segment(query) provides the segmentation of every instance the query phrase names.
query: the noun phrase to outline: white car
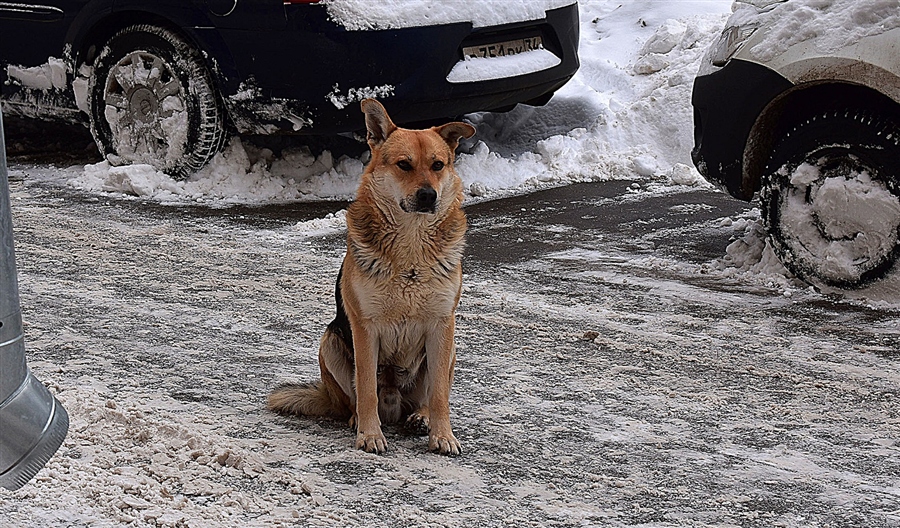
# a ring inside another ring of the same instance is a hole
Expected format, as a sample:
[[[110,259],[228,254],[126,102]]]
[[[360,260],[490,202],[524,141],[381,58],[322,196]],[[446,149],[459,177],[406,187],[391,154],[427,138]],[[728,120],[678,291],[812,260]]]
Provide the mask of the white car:
[[[707,52],[694,86],[695,142],[692,157],[700,173],[735,197],[746,200],[759,196],[761,211],[772,247],[789,271],[813,284],[846,289],[859,288],[886,275],[894,266],[900,251],[900,73],[900,2],[877,0],[738,0],[723,33]]]

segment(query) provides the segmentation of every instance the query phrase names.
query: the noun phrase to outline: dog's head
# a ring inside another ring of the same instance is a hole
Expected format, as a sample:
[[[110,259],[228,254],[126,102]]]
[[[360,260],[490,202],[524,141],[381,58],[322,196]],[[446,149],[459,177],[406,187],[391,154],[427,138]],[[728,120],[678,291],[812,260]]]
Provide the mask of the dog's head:
[[[461,183],[453,168],[456,149],[461,138],[468,138],[475,134],[475,128],[465,123],[457,122],[422,130],[412,130],[397,127],[391,120],[383,106],[375,99],[366,99],[360,104],[366,117],[367,139],[373,156],[366,171],[377,183],[374,190],[380,198],[394,201],[403,212],[414,214],[433,214],[449,205],[461,191]]]

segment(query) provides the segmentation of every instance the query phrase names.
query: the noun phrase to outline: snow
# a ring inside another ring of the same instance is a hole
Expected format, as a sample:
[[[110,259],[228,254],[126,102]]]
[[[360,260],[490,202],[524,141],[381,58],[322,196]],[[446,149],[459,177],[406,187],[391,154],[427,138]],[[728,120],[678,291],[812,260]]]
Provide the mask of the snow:
[[[526,2],[514,2],[496,1],[480,2],[476,8],[460,0],[450,1],[420,0],[325,0],[330,19],[350,30],[389,29],[466,22],[471,22],[475,28],[495,25],[541,19],[545,17],[545,11],[573,4],[576,0],[530,0]]]
[[[761,11],[749,6],[737,9],[728,25],[744,24],[772,26],[765,40],[750,48],[750,56],[765,63],[782,54],[791,46],[807,41],[825,55],[853,43],[864,37],[879,35],[900,27],[900,3],[896,0],[794,0],[777,6],[773,9]]]
[[[52,90],[50,89],[63,90],[66,88],[66,76],[69,68],[64,60],[55,57],[51,57],[46,64],[28,68],[24,68],[12,65],[7,67],[7,74],[11,80],[25,87],[40,90]]]
[[[467,188],[470,202],[533,191],[545,187],[595,180],[653,178],[665,182],[668,175],[675,175],[671,185],[706,185],[690,164],[689,152],[693,143],[690,98],[691,83],[704,49],[720,31],[731,3],[723,0],[684,2],[636,2],[622,5],[605,1],[581,3],[581,70],[544,108],[521,106],[506,114],[474,114],[466,117],[478,127],[475,142],[462,149],[456,166]],[[352,198],[367,157],[353,159],[322,153],[312,165],[308,156],[291,154],[264,164],[258,163],[259,152],[235,139],[225,153],[185,182],[175,182],[163,173],[149,174],[144,167],[117,167],[112,171],[102,163],[66,177],[73,188],[132,196],[171,204],[201,202],[212,205],[276,203],[298,201],[341,200]],[[335,105],[349,105],[364,97],[390,91],[392,86],[343,89],[335,86],[332,101]],[[482,4],[500,11],[518,3],[490,2]],[[479,60],[461,62],[480,75]],[[501,57],[517,68],[522,56]],[[136,188],[129,182],[156,179]],[[535,56],[553,55],[541,49]],[[238,153],[242,148],[251,150],[245,155]],[[643,65],[654,61],[652,69]]]
[[[88,116],[90,114],[89,95],[89,79],[93,71],[93,67],[88,65],[82,65],[79,69],[77,75],[73,81],[73,86],[72,86],[77,108]]]
[[[352,88],[348,89],[346,95],[342,95],[339,85],[335,85],[333,91],[326,96],[332,104],[338,109],[342,109],[353,103],[359,102],[367,98],[381,98],[393,95],[395,87],[387,85],[372,87]]]
[[[467,58],[457,63],[448,75],[447,80],[452,83],[460,83],[484,81],[518,76],[538,72],[560,65],[561,59],[549,51],[542,49],[536,49],[517,54],[498,57],[483,57]]]
[[[861,29],[851,34],[852,21],[866,19],[868,13],[883,13],[885,31],[900,17],[884,10],[897,2],[870,0],[863,2],[796,0],[763,10],[722,0],[669,2],[653,1],[614,2],[600,0],[580,2],[582,69],[545,107],[520,106],[504,114],[481,113],[465,117],[477,127],[476,137],[460,148],[457,164],[469,204],[550,187],[588,181],[621,180],[646,181],[645,190],[661,192],[710,187],[693,167],[688,155],[693,144],[693,117],[690,102],[692,81],[702,57],[727,21],[773,21],[778,28],[773,38],[757,45],[758,53],[773,54],[807,34],[830,46],[865,33]],[[328,150],[314,154],[305,148],[290,148],[279,155],[233,138],[222,154],[185,181],[177,181],[145,165],[115,166],[105,162],[63,171],[52,176],[81,191],[169,204],[203,204],[215,207],[329,200],[352,200],[368,154],[359,157],[335,156]],[[745,233],[739,233],[725,260],[734,263],[736,271],[760,274],[766,283],[793,281],[768,248],[758,216]],[[468,12],[457,8],[449,15],[439,4],[423,10],[421,2],[334,1],[329,3],[330,12],[349,17],[363,6],[374,24],[389,24],[388,15],[422,21],[406,11],[426,12],[431,22]],[[496,65],[504,62],[512,69],[542,67],[547,50],[537,50],[515,56],[461,61],[449,76],[459,81],[511,73]],[[518,15],[510,12],[517,3],[489,2],[473,16],[527,18],[544,9],[567,2],[529,3]],[[335,88],[329,98],[338,108],[357,103],[361,98],[391,94],[393,86]],[[806,33],[789,30],[801,19]],[[813,13],[824,14],[822,23],[811,23]],[[831,33],[824,25],[833,23],[843,29]],[[890,240],[868,242],[885,245]],[[848,252],[841,260],[853,260]]]
[[[184,97],[178,84],[174,81],[169,67],[154,57],[135,52],[122,59],[111,71],[110,76],[116,80],[116,89],[109,90],[114,94],[108,97],[104,113],[112,131],[113,145],[120,157],[132,162],[150,159],[164,159],[169,166],[185,156],[184,148],[188,131],[188,116],[185,106]],[[145,122],[138,114],[138,109],[132,107],[140,104],[133,101],[144,92],[143,101],[150,108],[145,111],[150,115],[159,117],[158,122]],[[137,179],[147,179],[147,173],[137,174]],[[131,187],[131,192],[137,193],[144,187]],[[139,166],[135,171],[142,172],[144,167]],[[133,95],[130,91],[139,86]],[[112,179],[119,176],[111,174]]]
[[[803,163],[789,176],[793,189],[781,200],[780,211],[782,230],[786,239],[792,240],[791,245],[797,247],[797,257],[804,265],[820,267],[825,275],[839,281],[858,280],[861,274],[868,271],[867,263],[883,261],[898,245],[898,230],[900,226],[900,198],[890,192],[882,181],[873,180],[865,171],[836,177],[823,175],[820,166]]]
[[[688,158],[693,142],[693,115],[689,104],[692,82],[701,58],[728,18],[733,5],[726,0],[673,2],[641,1],[622,3],[598,0],[581,2],[581,70],[545,107],[520,106],[505,114],[472,114],[465,118],[478,127],[475,138],[461,147],[457,165],[470,203],[585,181],[620,180],[649,181],[645,187],[656,192],[708,187]],[[329,151],[314,154],[303,148],[288,149],[279,156],[234,138],[222,154],[185,181],[177,181],[145,165],[113,166],[105,162],[57,175],[75,189],[170,204],[200,203],[215,207],[308,201],[351,200],[368,157],[333,156]],[[731,17],[731,23],[751,17],[775,17],[779,28],[799,16],[808,21],[804,27],[821,39],[831,36],[821,25],[809,23],[811,13],[827,9],[825,19],[850,29],[849,21],[866,15],[858,3],[795,0],[768,10],[740,6]],[[789,273],[778,265],[758,226],[738,236],[728,255],[739,271],[761,274],[769,282],[790,281]],[[451,79],[462,82],[487,75],[505,76],[515,70],[553,66],[544,58],[558,59],[544,49],[513,56],[461,61],[450,74]],[[378,14],[422,7],[418,2],[353,2],[331,1],[328,9],[349,14],[363,6],[374,9],[371,20],[387,24]],[[357,103],[362,98],[392,93],[392,86],[342,88],[335,86],[330,99],[338,108]],[[775,38],[760,44],[772,53],[797,39],[801,33],[778,29]],[[487,2],[484,16],[527,16],[502,12],[517,3]],[[888,3],[866,0],[868,7],[880,13]],[[428,17],[451,16],[433,5]],[[900,15],[885,14],[886,28]],[[530,10],[541,3],[527,3]],[[511,71],[497,66],[507,63]],[[738,257],[738,250],[750,252]]]

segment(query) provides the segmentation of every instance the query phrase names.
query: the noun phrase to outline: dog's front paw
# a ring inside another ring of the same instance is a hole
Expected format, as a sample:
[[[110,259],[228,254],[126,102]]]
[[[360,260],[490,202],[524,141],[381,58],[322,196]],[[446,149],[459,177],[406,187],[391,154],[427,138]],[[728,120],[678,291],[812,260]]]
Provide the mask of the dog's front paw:
[[[387,444],[386,439],[381,431],[379,430],[374,433],[357,432],[356,448],[371,453],[384,454],[387,450]]]
[[[426,407],[410,415],[406,422],[406,427],[410,432],[415,434],[424,435],[429,432],[429,415],[427,407]]]
[[[461,454],[461,446],[459,442],[452,433],[448,431],[446,434],[431,434],[429,437],[429,450],[433,452],[437,452],[441,454],[448,455],[457,456]]]

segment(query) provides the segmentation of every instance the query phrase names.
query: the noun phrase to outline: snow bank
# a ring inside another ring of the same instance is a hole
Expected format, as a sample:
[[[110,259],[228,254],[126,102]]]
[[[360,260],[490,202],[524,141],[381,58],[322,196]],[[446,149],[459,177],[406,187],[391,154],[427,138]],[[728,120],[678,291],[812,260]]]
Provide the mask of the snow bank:
[[[361,160],[345,157],[335,160],[327,150],[318,156],[313,156],[307,148],[286,150],[280,158],[274,160],[270,151],[243,144],[240,139],[234,138],[223,153],[216,156],[212,162],[186,181],[177,181],[148,165],[128,165],[116,167],[104,162],[85,166],[83,173],[69,180],[71,186],[86,191],[135,196],[169,204],[177,204],[189,202],[216,205],[273,203],[293,201],[330,199],[337,200],[352,199],[364,166]]]

